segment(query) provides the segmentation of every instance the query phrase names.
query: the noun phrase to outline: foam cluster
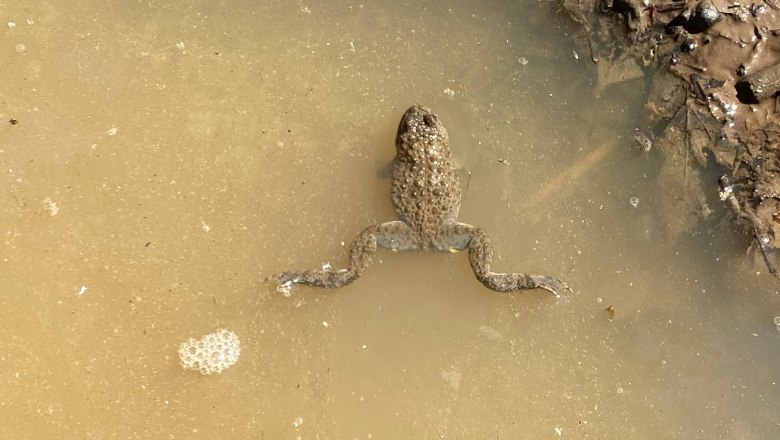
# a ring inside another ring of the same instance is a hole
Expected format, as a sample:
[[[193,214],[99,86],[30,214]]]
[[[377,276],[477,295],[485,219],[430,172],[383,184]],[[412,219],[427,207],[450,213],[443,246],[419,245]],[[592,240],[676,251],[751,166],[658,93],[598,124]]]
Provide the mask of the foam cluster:
[[[219,373],[235,364],[240,356],[240,341],[234,332],[224,329],[220,329],[215,332],[205,335],[199,339],[191,338],[180,345],[178,350],[181,366],[186,369],[196,370],[205,375]]]

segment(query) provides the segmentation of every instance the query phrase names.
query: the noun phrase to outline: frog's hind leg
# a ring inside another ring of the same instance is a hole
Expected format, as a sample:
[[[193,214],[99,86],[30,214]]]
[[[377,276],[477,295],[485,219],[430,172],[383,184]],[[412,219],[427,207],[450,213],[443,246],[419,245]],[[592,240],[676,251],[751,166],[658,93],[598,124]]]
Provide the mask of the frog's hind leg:
[[[501,292],[513,292],[526,289],[541,288],[549,291],[556,295],[569,288],[566,284],[554,278],[544,275],[516,273],[499,273],[491,272],[490,268],[492,261],[493,250],[491,242],[486,232],[479,228],[464,224],[456,224],[457,228],[462,234],[468,231],[471,237],[468,245],[470,262],[477,279],[484,285],[493,290]]]
[[[359,278],[372,261],[378,247],[397,250],[412,250],[418,241],[414,239],[410,228],[402,222],[394,221],[366,227],[352,242],[349,253],[349,267],[345,269],[337,269],[325,268],[318,270],[290,271],[279,273],[271,276],[266,279],[278,284],[278,290],[288,293],[292,284],[298,284],[324,288],[339,288],[349,284]]]

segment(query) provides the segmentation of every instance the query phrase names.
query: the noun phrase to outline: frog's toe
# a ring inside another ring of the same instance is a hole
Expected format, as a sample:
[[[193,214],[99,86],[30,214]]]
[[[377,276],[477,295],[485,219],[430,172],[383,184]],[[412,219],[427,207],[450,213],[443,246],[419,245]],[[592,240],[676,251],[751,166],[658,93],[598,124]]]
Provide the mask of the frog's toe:
[[[277,285],[276,290],[277,292],[282,294],[283,296],[288,297],[291,295],[293,282],[289,280]]]
[[[273,274],[265,279],[265,281],[276,285],[277,292],[281,293],[285,296],[289,296],[291,293],[293,284],[295,284],[299,278],[300,274],[293,272],[283,272],[281,273]]]
[[[538,287],[547,290],[552,293],[557,297],[561,295],[565,291],[571,291],[571,289],[566,283],[553,279],[551,279],[539,284]]]

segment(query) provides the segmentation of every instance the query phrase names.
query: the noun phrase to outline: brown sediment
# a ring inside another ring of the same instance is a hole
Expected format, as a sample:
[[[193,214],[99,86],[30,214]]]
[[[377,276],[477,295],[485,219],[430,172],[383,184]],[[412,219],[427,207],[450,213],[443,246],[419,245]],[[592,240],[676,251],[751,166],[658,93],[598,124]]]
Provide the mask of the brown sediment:
[[[613,84],[637,77],[636,67],[640,65],[644,76],[650,78],[646,109],[647,123],[657,135],[656,143],[666,160],[657,181],[659,210],[668,214],[667,230],[673,238],[694,227],[698,220],[711,214],[703,195],[719,191],[724,204],[736,213],[735,218],[747,227],[771,272],[777,276],[774,263],[776,239],[780,239],[780,108],[777,96],[780,88],[780,0],[746,4],[723,0],[561,0],[565,8],[583,28],[583,39],[598,67],[597,94]],[[717,166],[724,177],[720,182],[702,179],[700,170],[708,166]],[[663,208],[676,207],[674,211]]]

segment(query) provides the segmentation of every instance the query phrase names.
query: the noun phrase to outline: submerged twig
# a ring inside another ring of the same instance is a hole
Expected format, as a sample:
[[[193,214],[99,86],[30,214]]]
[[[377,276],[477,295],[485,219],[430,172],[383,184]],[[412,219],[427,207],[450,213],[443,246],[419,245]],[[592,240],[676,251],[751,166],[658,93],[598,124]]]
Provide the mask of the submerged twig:
[[[754,223],[753,227],[755,239],[756,239],[766,265],[770,273],[775,277],[780,278],[780,275],[772,261],[770,260],[769,251],[772,251],[774,248],[768,244],[762,243],[762,234],[760,234]]]

